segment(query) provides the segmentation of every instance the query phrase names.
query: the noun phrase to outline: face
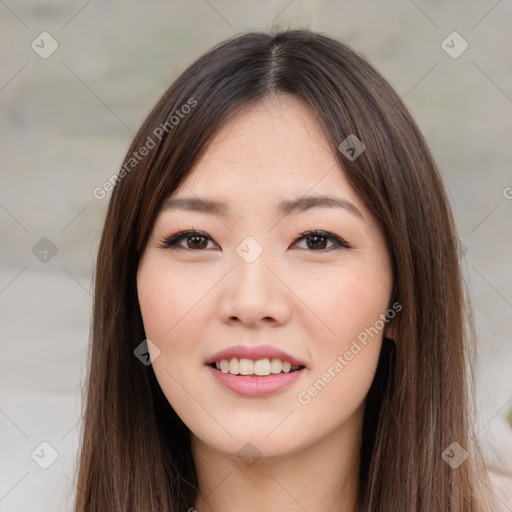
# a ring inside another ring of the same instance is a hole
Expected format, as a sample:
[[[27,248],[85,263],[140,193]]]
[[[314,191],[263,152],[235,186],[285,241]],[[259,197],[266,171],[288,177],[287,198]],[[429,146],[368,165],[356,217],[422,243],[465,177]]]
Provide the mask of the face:
[[[190,198],[196,201],[167,203],[159,214],[138,269],[137,281],[139,302],[155,375],[168,401],[194,435],[211,448],[234,456],[250,441],[263,456],[279,456],[304,449],[356,421],[360,423],[365,398],[376,370],[382,338],[390,324],[383,320],[390,305],[392,278],[390,255],[378,223],[347,180],[308,107],[295,97],[282,96],[245,108],[230,119],[218,133],[199,162],[170,200]],[[219,351],[241,346],[246,349],[215,358],[226,360],[220,371],[208,365]],[[326,204],[311,198],[325,195],[340,201]],[[206,207],[204,201],[216,201],[225,206]],[[291,362],[302,369],[285,372]],[[251,375],[232,375],[229,371],[247,373]],[[288,206],[300,198],[301,202],[294,207]]]

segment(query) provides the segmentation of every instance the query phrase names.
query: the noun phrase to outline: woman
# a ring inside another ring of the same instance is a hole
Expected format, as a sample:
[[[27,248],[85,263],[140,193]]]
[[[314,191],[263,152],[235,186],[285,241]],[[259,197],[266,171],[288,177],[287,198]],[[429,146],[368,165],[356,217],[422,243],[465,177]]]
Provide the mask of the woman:
[[[324,35],[301,29],[272,34],[249,33],[222,43],[197,60],[168,89],[140,128],[120,169],[107,214],[97,260],[93,332],[75,511],[292,510],[473,512],[490,509],[487,477],[472,425],[471,390],[466,386],[472,349],[472,320],[465,304],[454,223],[441,178],[424,139],[397,94],[369,64],[348,47]]]

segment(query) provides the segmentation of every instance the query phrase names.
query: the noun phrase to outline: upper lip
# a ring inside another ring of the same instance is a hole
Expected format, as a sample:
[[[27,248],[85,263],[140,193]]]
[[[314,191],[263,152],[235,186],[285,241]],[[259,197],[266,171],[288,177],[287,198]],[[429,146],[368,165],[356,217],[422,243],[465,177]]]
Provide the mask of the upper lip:
[[[213,363],[218,362],[224,359],[228,360],[232,358],[243,358],[255,360],[263,359],[267,358],[270,359],[274,358],[289,362],[294,366],[306,366],[304,362],[297,358],[275,347],[268,345],[247,346],[243,345],[234,345],[216,353],[206,360],[206,364],[209,365]]]

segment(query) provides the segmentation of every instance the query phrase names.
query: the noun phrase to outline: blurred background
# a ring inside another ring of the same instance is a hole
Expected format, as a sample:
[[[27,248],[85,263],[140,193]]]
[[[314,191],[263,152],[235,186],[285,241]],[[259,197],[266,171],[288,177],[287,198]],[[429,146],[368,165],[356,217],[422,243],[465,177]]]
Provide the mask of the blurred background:
[[[119,168],[135,132],[157,100],[182,70],[213,45],[239,32],[276,26],[309,27],[340,39],[361,53],[388,79],[406,103],[427,138],[445,180],[458,227],[468,286],[471,293],[479,338],[478,405],[478,438],[484,445],[489,461],[512,473],[512,260],[512,169],[511,165],[512,115],[512,1],[476,0],[445,2],[430,0],[260,0],[256,3],[221,0],[134,1],[72,0],[65,1],[0,0],[0,232],[0,325],[1,347],[0,370],[0,512],[70,511],[75,488],[75,463],[79,443],[81,402],[86,368],[91,307],[91,279],[110,192],[101,200],[93,196],[93,190],[103,185]],[[496,471],[496,491],[506,511],[505,482]]]

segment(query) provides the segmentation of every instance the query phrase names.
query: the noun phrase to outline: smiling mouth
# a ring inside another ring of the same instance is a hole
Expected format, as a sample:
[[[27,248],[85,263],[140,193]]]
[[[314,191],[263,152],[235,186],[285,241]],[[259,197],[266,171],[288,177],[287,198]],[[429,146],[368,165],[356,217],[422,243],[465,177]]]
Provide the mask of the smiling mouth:
[[[209,366],[220,373],[224,373],[239,377],[267,377],[275,375],[282,375],[299,371],[305,369],[305,366],[291,366],[287,371],[282,368],[277,372],[275,371],[261,374],[255,373],[255,370],[248,372],[242,373],[239,371],[235,372],[227,371],[223,371],[217,367],[217,363],[214,362],[206,366]]]

